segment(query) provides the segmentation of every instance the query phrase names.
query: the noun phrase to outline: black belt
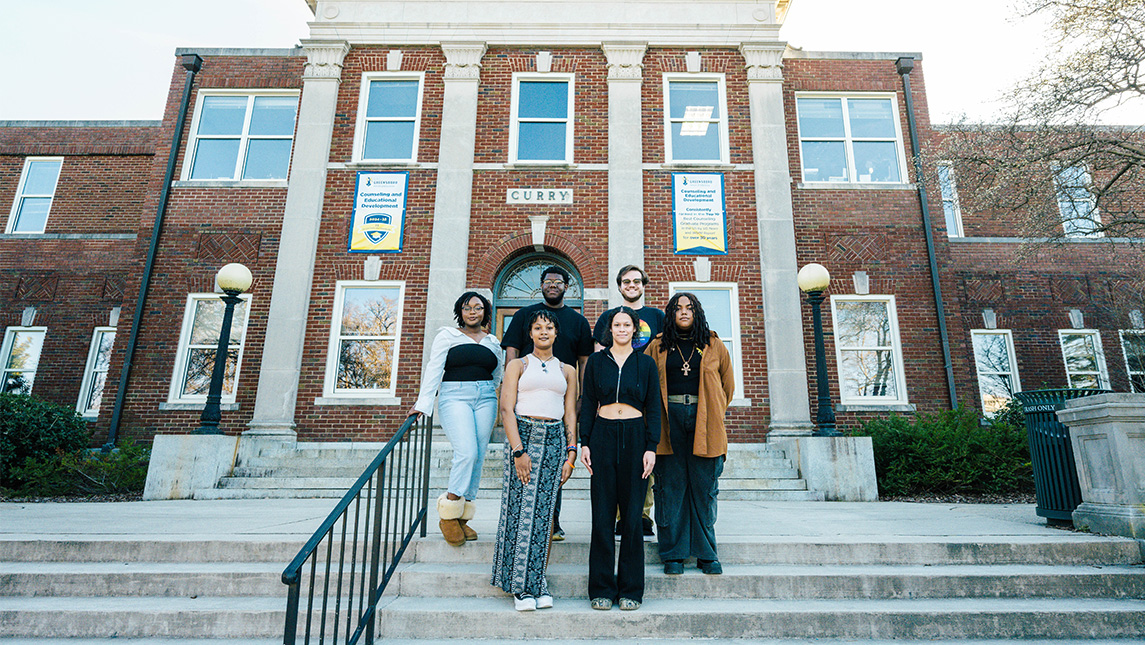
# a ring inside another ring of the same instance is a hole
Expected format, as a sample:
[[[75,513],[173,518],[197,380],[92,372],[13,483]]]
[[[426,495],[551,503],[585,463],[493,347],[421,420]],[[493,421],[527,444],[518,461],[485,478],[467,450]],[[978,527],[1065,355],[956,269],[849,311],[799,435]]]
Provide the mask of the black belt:
[[[672,403],[690,405],[696,405],[699,401],[698,395],[684,394],[680,395],[667,395],[667,403]]]

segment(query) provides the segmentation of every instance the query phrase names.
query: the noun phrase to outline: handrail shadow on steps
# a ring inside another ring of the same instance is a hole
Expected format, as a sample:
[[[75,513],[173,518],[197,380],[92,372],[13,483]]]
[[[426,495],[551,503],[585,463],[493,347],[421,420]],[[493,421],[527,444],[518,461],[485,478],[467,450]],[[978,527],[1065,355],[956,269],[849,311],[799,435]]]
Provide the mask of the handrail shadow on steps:
[[[294,645],[300,636],[303,643],[374,643],[377,604],[416,531],[420,528],[420,537],[426,536],[432,424],[432,417],[414,415],[407,418],[393,438],[385,445],[283,572],[282,580],[288,587],[284,635],[284,645]],[[303,587],[307,589],[305,608],[300,609]],[[300,617],[305,628],[299,630]]]

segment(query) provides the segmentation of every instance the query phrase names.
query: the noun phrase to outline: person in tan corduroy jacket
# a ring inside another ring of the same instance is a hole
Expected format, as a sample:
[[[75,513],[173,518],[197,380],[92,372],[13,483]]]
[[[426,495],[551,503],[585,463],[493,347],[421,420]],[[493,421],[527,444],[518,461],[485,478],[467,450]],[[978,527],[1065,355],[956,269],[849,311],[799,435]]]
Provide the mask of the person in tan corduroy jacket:
[[[709,574],[722,574],[716,547],[714,529],[718,483],[727,450],[727,436],[723,417],[734,392],[734,377],[730,356],[722,341],[708,328],[700,301],[693,293],[676,293],[667,304],[664,332],[656,337],[644,351],[656,361],[660,379],[662,418],[655,473],[655,509],[660,556],[667,574],[683,573],[683,560],[695,556],[701,570]]]

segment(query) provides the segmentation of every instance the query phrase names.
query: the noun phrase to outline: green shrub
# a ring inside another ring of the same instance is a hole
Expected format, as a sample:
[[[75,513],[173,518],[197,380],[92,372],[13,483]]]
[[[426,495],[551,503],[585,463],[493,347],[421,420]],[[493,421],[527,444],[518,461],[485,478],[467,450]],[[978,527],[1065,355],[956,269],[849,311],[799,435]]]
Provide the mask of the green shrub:
[[[984,425],[975,411],[960,409],[932,414],[918,414],[907,417],[894,415],[869,421],[856,433],[872,437],[879,491],[882,496],[929,494],[988,494],[1003,495],[1033,492],[1033,482],[1026,430],[1003,421],[991,421]]]
[[[13,469],[13,476],[22,483],[13,491],[17,495],[40,496],[62,496],[142,492],[145,483],[149,459],[149,451],[146,447],[130,445],[106,453],[88,450],[80,450],[69,453],[59,453],[43,457],[28,457],[23,465]]]
[[[44,459],[59,453],[69,453],[87,447],[89,440],[88,426],[72,407],[63,406],[27,395],[0,393],[0,485],[14,487],[19,483],[11,474],[14,467],[23,465],[28,458]]]

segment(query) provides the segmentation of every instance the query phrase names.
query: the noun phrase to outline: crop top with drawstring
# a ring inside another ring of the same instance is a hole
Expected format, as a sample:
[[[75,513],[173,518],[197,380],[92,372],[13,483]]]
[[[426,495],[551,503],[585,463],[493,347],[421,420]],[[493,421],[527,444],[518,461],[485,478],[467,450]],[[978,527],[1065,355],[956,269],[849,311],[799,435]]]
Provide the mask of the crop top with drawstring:
[[[606,347],[590,356],[585,367],[579,421],[581,445],[588,446],[597,416],[598,407],[616,403],[627,404],[642,412],[645,426],[645,451],[655,451],[660,438],[661,424],[660,384],[655,360],[651,357],[635,351],[619,367],[610,350]]]

